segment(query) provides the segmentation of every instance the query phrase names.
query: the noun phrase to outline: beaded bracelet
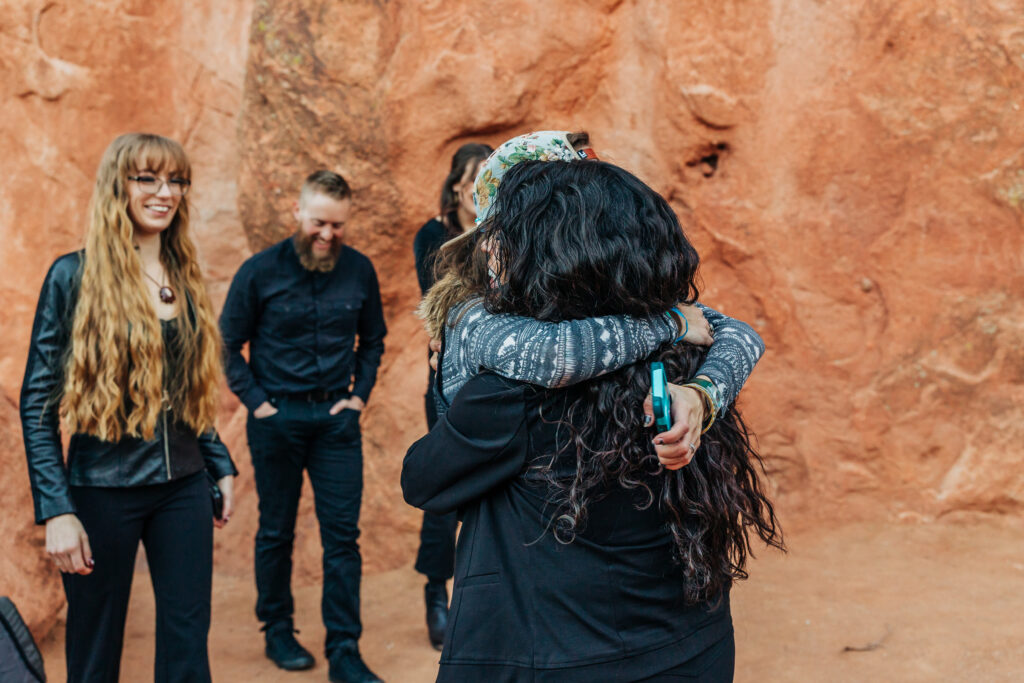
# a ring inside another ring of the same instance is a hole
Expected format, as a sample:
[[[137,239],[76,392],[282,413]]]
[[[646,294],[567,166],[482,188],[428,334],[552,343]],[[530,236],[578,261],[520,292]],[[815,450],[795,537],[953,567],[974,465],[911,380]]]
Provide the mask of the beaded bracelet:
[[[677,337],[673,342],[673,344],[677,344],[684,340],[685,337],[688,332],[688,321],[685,316],[677,306],[673,306],[670,310],[670,313],[675,313],[681,320],[684,328],[682,334]]]

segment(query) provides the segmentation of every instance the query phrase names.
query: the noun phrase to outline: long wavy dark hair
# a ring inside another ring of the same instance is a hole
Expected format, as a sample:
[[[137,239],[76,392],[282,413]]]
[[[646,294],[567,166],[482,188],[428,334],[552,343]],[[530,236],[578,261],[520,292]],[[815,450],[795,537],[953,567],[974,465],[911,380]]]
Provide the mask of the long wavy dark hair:
[[[493,148],[488,145],[479,143],[468,143],[459,147],[452,158],[450,171],[443,183],[440,198],[440,211],[441,221],[444,225],[448,240],[462,233],[467,226],[462,226],[458,216],[459,198],[453,186],[462,180],[468,168],[474,167],[484,160],[493,152]]]
[[[663,470],[651,445],[652,429],[642,426],[642,404],[650,389],[649,360],[662,360],[671,382],[684,383],[694,376],[706,351],[688,344],[664,345],[652,358],[567,389],[565,410],[559,418],[559,451],[534,463],[551,487],[554,533],[559,542],[571,542],[586,520],[587,508],[610,483],[644,491],[647,506],[657,503],[664,518],[686,581],[686,597],[695,603],[716,598],[736,580],[746,578],[745,561],[752,550],[751,529],[767,544],[783,548],[781,530],[759,478],[763,465],[739,412],[732,407],[703,435],[699,451],[688,466],[676,471]],[[498,191],[496,210],[480,230],[499,266],[483,296],[489,310],[553,321],[616,314],[648,316],[664,312],[681,300],[696,301],[698,254],[686,238],[675,213],[661,196],[629,172],[606,162],[523,162],[510,169]],[[567,457],[575,459],[575,470],[555,466]],[[479,282],[480,258],[468,268]]]

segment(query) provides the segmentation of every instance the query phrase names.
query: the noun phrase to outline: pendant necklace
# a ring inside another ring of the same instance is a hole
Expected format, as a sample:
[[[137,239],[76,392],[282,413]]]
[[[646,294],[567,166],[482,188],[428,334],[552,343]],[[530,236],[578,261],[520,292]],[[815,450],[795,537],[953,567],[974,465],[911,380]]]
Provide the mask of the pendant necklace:
[[[158,286],[159,290],[158,294],[161,301],[166,304],[171,304],[175,302],[176,297],[171,287],[158,281],[154,278],[143,268],[143,273],[155,284]],[[166,276],[166,271],[164,271],[164,276]]]

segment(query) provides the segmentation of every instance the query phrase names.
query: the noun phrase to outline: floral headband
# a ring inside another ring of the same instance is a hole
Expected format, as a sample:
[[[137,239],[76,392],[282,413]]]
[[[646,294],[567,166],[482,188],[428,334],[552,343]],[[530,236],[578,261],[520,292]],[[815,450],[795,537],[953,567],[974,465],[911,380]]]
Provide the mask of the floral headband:
[[[577,151],[569,141],[567,131],[539,131],[515,137],[502,144],[487,158],[477,176],[475,183],[473,197],[477,212],[476,225],[480,224],[490,215],[498,188],[506,172],[511,166],[524,161],[577,161],[583,159],[597,159],[596,154],[589,148]]]

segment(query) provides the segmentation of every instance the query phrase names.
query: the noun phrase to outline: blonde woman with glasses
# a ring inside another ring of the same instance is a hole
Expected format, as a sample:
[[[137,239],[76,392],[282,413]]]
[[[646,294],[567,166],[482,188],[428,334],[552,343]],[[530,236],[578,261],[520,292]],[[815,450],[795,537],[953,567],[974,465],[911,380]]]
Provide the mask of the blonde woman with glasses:
[[[179,143],[157,135],[133,133],[117,137],[103,155],[92,196],[85,249],[58,257],[45,278],[36,312],[20,403],[22,424],[37,523],[46,525],[46,550],[62,573],[68,603],[66,645],[68,682],[118,682],[125,619],[138,544],[144,544],[156,600],[156,681],[210,681],[206,639],[210,622],[213,525],[222,527],[231,515],[234,464],[214,429],[221,372],[221,342],[213,309],[204,285],[189,230],[190,163]],[[71,435],[65,465],[60,434],[61,420]],[[215,519],[215,494],[218,488],[223,506]]]

